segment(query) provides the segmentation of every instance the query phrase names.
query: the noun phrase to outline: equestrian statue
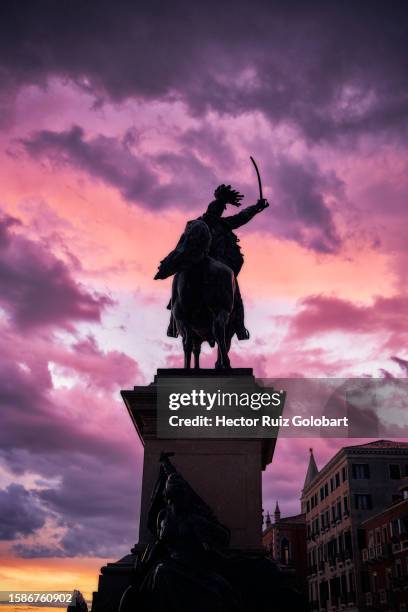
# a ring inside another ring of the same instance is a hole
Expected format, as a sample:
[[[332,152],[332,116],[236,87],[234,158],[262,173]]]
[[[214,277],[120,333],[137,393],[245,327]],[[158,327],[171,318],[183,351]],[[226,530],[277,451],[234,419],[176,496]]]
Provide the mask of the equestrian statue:
[[[210,202],[205,213],[197,219],[189,221],[176,247],[160,263],[155,279],[164,279],[173,275],[172,293],[168,308],[171,312],[167,335],[171,337],[182,336],[184,355],[184,367],[190,370],[192,353],[194,356],[194,368],[198,370],[201,345],[205,340],[212,346],[217,345],[218,353],[215,369],[230,369],[229,353],[232,337],[236,334],[239,341],[249,339],[249,333],[245,326],[244,315],[244,308],[237,278],[244,261],[238,238],[233,231],[246,224],[256,215],[269,206],[267,200],[263,198],[260,176],[255,161],[251,158],[257,173],[260,197],[256,203],[231,216],[222,216],[228,204],[239,207],[244,196],[229,186],[222,184],[215,189],[214,200]]]

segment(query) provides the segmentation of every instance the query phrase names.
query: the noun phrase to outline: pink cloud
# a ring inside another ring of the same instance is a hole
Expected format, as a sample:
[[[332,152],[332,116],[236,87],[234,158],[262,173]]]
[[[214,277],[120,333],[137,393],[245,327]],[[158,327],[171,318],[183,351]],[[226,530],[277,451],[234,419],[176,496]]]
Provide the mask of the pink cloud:
[[[292,338],[300,339],[329,332],[338,331],[349,333],[386,333],[390,335],[388,346],[402,345],[408,329],[408,297],[404,295],[396,295],[389,297],[376,297],[370,305],[357,304],[334,296],[315,295],[306,297],[301,300],[301,309],[292,319],[290,323],[290,334]]]

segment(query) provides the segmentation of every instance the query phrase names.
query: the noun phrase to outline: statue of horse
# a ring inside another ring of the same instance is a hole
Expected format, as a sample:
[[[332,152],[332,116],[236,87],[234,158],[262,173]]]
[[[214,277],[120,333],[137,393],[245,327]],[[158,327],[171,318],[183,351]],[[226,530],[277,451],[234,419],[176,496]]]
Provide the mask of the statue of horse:
[[[160,263],[155,279],[164,279],[174,274],[172,290],[171,309],[175,324],[183,342],[184,356],[184,368],[191,369],[191,355],[194,354],[194,368],[198,370],[202,342],[207,341],[212,347],[217,343],[218,354],[215,369],[230,369],[228,353],[235,330],[234,322],[235,316],[234,311],[235,277],[231,268],[208,255],[211,241],[211,233],[206,223],[201,220],[195,220],[188,223],[178,247]]]

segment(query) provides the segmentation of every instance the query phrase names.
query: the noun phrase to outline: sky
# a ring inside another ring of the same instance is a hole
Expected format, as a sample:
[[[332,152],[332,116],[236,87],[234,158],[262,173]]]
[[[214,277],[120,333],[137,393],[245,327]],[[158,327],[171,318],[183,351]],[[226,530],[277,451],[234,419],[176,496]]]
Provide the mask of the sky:
[[[218,183],[229,183],[245,195],[244,205],[257,200],[257,185],[249,155],[258,161],[270,207],[238,233],[246,260],[239,278],[251,340],[232,344],[232,365],[253,367],[257,377],[337,377],[360,376],[405,377],[408,371],[407,212],[408,49],[406,4],[401,2],[212,2],[110,2],[4,1],[0,4],[0,346],[0,512],[0,583],[10,589],[49,584],[50,569],[58,568],[61,585],[89,593],[96,585],[99,566],[123,556],[137,540],[142,450],[119,396],[119,390],[150,382],[157,368],[181,365],[181,341],[165,337],[170,281],[153,281],[158,262],[173,248],[187,220],[202,214]],[[281,439],[264,478],[264,508],[272,511],[277,498],[283,515],[299,512],[299,499],[311,445],[320,468],[346,441],[340,440]],[[203,363],[212,366],[216,357],[206,348]]]

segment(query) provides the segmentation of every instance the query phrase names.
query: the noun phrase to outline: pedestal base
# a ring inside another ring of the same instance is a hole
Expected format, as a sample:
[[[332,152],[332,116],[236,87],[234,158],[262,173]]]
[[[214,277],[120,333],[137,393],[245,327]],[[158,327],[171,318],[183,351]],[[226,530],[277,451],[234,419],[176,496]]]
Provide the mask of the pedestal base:
[[[160,452],[175,452],[172,462],[182,475],[213,510],[220,522],[231,530],[231,548],[252,553],[262,554],[262,497],[261,472],[272,460],[276,439],[229,439],[169,440],[157,438],[156,426],[157,420],[157,385],[160,378],[213,377],[227,376],[237,378],[237,384],[246,380],[255,381],[251,369],[230,370],[224,374],[214,370],[191,371],[171,369],[159,370],[152,384],[120,392],[137,432],[144,446],[144,455],[139,543],[131,553],[116,563],[108,563],[101,571],[98,588],[93,599],[92,612],[117,612],[121,596],[130,583],[131,574],[137,555],[152,538],[147,526],[147,516],[150,505],[151,494],[158,475]]]

